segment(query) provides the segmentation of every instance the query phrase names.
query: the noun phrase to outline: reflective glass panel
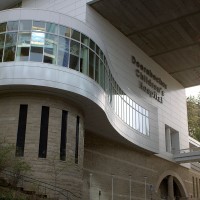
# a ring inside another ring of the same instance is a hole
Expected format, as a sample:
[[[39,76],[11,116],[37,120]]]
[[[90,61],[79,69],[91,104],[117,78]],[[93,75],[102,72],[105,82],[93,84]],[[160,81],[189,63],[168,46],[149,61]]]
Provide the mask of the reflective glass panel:
[[[17,33],[7,33],[6,36],[6,40],[5,45],[6,47],[15,46],[17,41]]]
[[[76,39],[74,40],[80,41],[80,32],[77,31],[72,29],[71,32],[71,38]]]
[[[83,45],[81,45],[81,52],[80,67],[80,72],[81,72],[86,75],[88,75],[88,71],[89,65],[88,67],[89,63],[88,60],[89,56],[89,52],[88,48]]]
[[[4,47],[5,35],[6,34],[0,34],[0,48],[3,48]]]
[[[98,83],[100,83],[99,70],[99,59],[96,55],[95,58],[95,81]]]
[[[30,61],[41,62],[42,62],[43,58],[43,48],[42,47],[32,46],[30,52]]]
[[[8,46],[10,47],[6,47],[4,51],[4,56],[3,61],[5,62],[14,61],[15,59],[15,51],[16,47],[14,46]]]
[[[32,46],[41,47],[43,47],[45,42],[45,33],[37,32],[32,32],[31,43]]]
[[[81,35],[81,42],[87,46],[89,45],[89,39],[86,35],[82,34]]]
[[[79,63],[80,47],[80,43],[76,42],[72,40],[71,39],[70,48],[70,62],[69,67],[72,69],[79,71]]]
[[[95,50],[95,45],[94,41],[90,39],[90,48],[93,50]]]
[[[17,21],[11,21],[7,23],[7,31],[17,31],[18,30],[18,26],[19,22]]]
[[[105,89],[105,78],[104,69],[104,65],[102,61],[100,59],[100,84],[103,89]]]
[[[52,35],[50,34],[46,34],[45,40],[44,55],[44,63],[56,64],[57,53],[58,41],[58,36]]]
[[[45,23],[40,21],[33,21],[32,30],[34,31],[38,31],[42,32],[46,30],[45,27]]]
[[[58,65],[66,67],[68,67],[69,61],[69,48],[70,40],[66,38],[62,37],[59,37],[59,43],[58,58]]]
[[[6,30],[6,27],[7,23],[1,23],[0,26],[0,33],[3,32],[7,31]]]
[[[95,61],[95,55],[90,49],[89,54],[89,77],[93,79],[94,79],[94,75]]]
[[[17,47],[16,60],[19,61],[28,61],[29,59],[30,44],[31,38],[31,33],[19,33],[18,36],[18,42]]]
[[[29,30],[30,31],[32,27],[32,21],[30,20],[23,20],[21,21],[20,22],[19,29],[22,30]]]
[[[59,28],[59,32],[61,36],[70,37],[71,29],[67,27],[63,26],[60,25]]]
[[[50,33],[53,33],[57,34],[58,32],[58,25],[57,25],[53,23],[46,23],[46,31]]]
[[[0,48],[0,62],[2,62],[3,54],[3,48]]]

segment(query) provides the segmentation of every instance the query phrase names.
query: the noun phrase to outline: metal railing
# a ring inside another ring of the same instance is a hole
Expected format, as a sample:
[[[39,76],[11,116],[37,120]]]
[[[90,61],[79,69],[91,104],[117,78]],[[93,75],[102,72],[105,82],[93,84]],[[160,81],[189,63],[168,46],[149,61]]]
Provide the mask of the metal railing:
[[[175,151],[174,150],[174,154],[181,154],[194,152],[198,152],[199,151],[200,153],[200,147],[192,147],[190,148],[182,149]]]
[[[54,192],[55,197],[58,199],[73,200],[78,200],[82,199],[70,191],[45,182],[39,180],[23,175],[19,175],[11,171],[5,170],[1,172],[2,176],[8,180],[11,178],[12,180],[17,179],[17,187],[19,188],[23,188],[25,184],[25,182],[28,183],[32,184],[32,186],[36,189],[32,191],[39,195],[45,195],[50,194],[47,192]]]

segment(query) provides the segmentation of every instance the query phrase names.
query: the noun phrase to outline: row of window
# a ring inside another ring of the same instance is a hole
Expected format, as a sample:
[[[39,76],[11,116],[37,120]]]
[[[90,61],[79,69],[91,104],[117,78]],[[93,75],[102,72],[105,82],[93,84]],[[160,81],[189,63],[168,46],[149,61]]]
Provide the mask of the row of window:
[[[28,109],[28,105],[20,105],[19,116],[16,147],[16,156],[21,157],[25,156],[24,155],[25,141],[26,131],[27,117]],[[46,158],[47,154],[48,138],[49,115],[50,108],[46,106],[42,106],[41,116],[40,131],[39,148],[38,153],[38,157],[41,158]],[[60,160],[66,161],[66,153],[67,133],[68,111],[62,110],[62,120],[61,124],[60,143]],[[75,152],[75,163],[78,164],[78,158],[79,138],[79,126],[80,120],[79,116],[77,116],[76,123],[76,131]]]
[[[21,21],[13,21],[2,23],[0,25],[0,62],[19,61],[30,61],[48,63],[70,68],[86,75],[94,80],[103,88],[107,95],[110,103],[116,114],[128,125],[144,135],[149,135],[149,112],[137,104],[124,93],[114,79],[109,69],[105,56],[102,51],[95,42],[85,35],[71,28],[47,22],[27,20],[23,20]]]

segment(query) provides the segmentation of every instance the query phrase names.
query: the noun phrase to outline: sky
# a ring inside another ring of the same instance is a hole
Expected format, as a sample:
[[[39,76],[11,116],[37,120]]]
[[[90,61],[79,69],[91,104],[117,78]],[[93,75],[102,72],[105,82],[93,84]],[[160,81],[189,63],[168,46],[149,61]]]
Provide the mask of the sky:
[[[193,96],[197,97],[200,92],[200,85],[198,86],[187,88],[186,89],[186,95],[187,97],[192,96]]]

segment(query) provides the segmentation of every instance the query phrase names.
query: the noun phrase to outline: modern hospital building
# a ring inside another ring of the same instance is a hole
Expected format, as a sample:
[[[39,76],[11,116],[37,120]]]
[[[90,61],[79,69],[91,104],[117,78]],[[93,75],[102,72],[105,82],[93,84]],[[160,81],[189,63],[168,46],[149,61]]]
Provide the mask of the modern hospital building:
[[[32,170],[25,175],[42,182],[40,191],[30,183],[24,182],[24,188],[43,193],[42,184],[53,185],[59,199],[84,200],[194,200],[200,199],[200,166],[197,162],[200,158],[200,153],[196,147],[200,147],[200,143],[189,137],[185,88],[200,84],[200,0],[22,0],[0,0],[0,139],[16,145],[15,156],[30,164]],[[56,194],[53,189],[46,192],[49,198]]]

